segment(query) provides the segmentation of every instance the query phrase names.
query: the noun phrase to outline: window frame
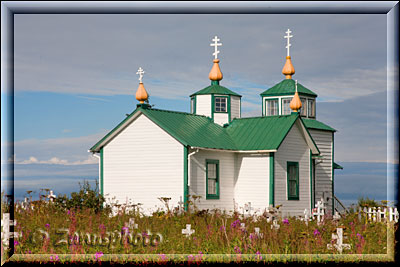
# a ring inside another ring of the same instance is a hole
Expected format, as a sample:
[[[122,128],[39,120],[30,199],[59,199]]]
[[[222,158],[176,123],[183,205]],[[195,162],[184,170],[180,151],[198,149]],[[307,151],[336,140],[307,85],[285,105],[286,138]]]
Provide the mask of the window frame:
[[[300,100],[302,104],[302,106],[300,110],[300,116],[307,117],[308,115],[308,108],[307,110],[308,105],[308,101],[309,99],[305,97],[300,97]],[[303,98],[304,102],[304,103],[301,101]],[[304,111],[304,115],[303,113]]]
[[[307,116],[310,118],[315,118],[316,116],[316,103],[315,99],[309,98],[308,100],[307,98],[307,103],[308,107]],[[310,107],[309,103],[312,102],[312,107],[310,110]],[[310,111],[312,112],[312,115],[310,115]]]
[[[219,181],[220,180],[219,175],[219,160],[210,159],[206,159],[206,199],[218,199],[220,198],[220,194]],[[215,184],[216,190],[216,194],[209,194],[208,189],[208,185],[209,179],[215,179],[213,178],[208,178],[208,165],[210,164],[215,164],[216,166],[216,176],[215,181],[216,179],[216,186]]]
[[[272,116],[279,115],[279,98],[266,98],[265,101],[265,116]],[[276,114],[272,115],[268,115],[268,102],[270,101],[276,101],[277,107],[276,106],[277,110],[276,108]]]
[[[287,176],[287,199],[290,200],[299,200],[299,162],[294,162],[288,161],[287,164],[287,170],[286,168]],[[296,179],[295,177],[296,185],[296,193],[295,195],[291,195],[290,192],[291,192],[290,183],[289,181],[293,181],[295,179],[290,179],[289,166],[295,166],[296,168]]]
[[[290,103],[293,97],[284,97],[286,98],[281,98],[281,115],[289,115],[291,114]],[[283,109],[285,108],[284,103],[285,100],[289,100],[289,113],[287,114],[284,113],[285,110]]]
[[[213,100],[214,108],[213,106],[214,113],[228,113],[228,96],[214,96],[214,102]],[[226,111],[217,111],[216,108],[216,103],[217,98],[224,98],[226,102],[225,109],[226,107]]]
[[[192,114],[196,114],[196,106],[197,98],[195,94],[192,98],[191,96],[191,112]]]

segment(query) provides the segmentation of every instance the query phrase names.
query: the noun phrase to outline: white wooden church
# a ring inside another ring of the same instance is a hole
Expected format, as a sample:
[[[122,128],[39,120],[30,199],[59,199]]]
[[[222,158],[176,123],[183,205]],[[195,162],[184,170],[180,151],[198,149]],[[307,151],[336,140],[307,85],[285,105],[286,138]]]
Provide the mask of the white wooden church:
[[[219,65],[218,46],[222,45],[217,37],[213,38],[214,54],[213,66],[208,76],[212,84],[190,95],[191,112],[187,113],[152,108],[148,103],[148,96],[142,81],[144,71],[140,68],[137,73],[140,83],[135,97],[140,102],[136,109],[88,151],[100,154],[99,175],[100,192],[108,199],[114,198],[121,204],[128,202],[141,203],[142,212],[149,213],[165,206],[158,198],[163,197],[171,198],[169,207],[186,206],[191,196],[200,196],[196,203],[198,209],[241,211],[244,206],[251,207],[251,211],[261,213],[271,206],[279,206],[283,214],[291,216],[303,215],[304,210],[313,208],[317,200],[325,198],[328,210],[334,212],[334,170],[341,167],[334,163],[334,137],[335,129],[317,120],[316,103],[317,94],[291,79],[295,72],[290,55],[290,45],[291,31],[287,30],[287,57],[282,72],[285,76],[284,80],[261,93],[262,116],[241,118],[241,96],[221,85],[222,75]]]

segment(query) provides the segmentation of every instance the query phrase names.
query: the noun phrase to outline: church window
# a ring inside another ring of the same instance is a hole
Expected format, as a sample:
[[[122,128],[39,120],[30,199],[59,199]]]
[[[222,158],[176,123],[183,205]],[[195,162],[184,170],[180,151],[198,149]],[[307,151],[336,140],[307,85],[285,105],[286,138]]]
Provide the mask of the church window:
[[[308,117],[315,117],[315,100],[311,99],[309,99],[308,102]]]
[[[300,115],[303,116],[307,116],[307,105],[306,107],[307,103],[306,98],[300,98],[302,105],[300,112]]]
[[[206,162],[206,199],[219,199],[219,161],[217,160],[213,160],[207,159]]]
[[[287,162],[287,190],[288,200],[299,200],[299,167],[298,162]]]
[[[266,114],[267,116],[278,115],[278,99],[270,99],[266,100]]]
[[[227,112],[227,97],[216,97],[214,98],[215,108],[215,112]]]
[[[282,101],[282,115],[290,115],[291,113],[290,103],[292,98],[283,98]]]

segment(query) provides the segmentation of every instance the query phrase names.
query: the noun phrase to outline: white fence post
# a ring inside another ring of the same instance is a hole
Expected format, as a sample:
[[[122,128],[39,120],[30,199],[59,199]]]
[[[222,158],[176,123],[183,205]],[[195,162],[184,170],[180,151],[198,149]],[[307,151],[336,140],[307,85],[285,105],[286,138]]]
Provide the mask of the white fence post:
[[[10,226],[14,226],[18,223],[17,222],[15,219],[14,221],[10,220],[10,214],[8,213],[3,213],[3,218],[1,221],[1,242],[3,242],[4,246],[7,247],[8,247],[9,243],[9,239],[13,237],[17,238],[19,237],[19,233],[16,233],[10,232]]]
[[[358,219],[361,223],[362,218],[365,217],[367,221],[374,222],[380,222],[384,221],[387,222],[391,222],[393,221],[397,223],[399,218],[399,213],[396,207],[384,207],[386,208],[378,207],[370,207],[368,208],[364,207],[364,209],[360,208],[359,209],[358,215]]]

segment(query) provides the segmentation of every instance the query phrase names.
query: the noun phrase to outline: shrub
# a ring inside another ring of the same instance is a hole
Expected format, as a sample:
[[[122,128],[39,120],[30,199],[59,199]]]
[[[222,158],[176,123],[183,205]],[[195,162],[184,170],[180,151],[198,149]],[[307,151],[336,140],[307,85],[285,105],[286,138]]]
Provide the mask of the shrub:
[[[378,202],[373,199],[369,199],[368,197],[364,199],[363,197],[359,198],[358,199],[358,206],[363,208],[366,207],[376,207],[380,206]]]
[[[104,205],[105,201],[104,196],[99,193],[99,188],[97,180],[96,182],[96,186],[94,189],[90,186],[89,182],[85,180],[83,184],[79,183],[80,187],[80,192],[71,192],[71,197],[69,198],[65,195],[59,196],[54,200],[54,204],[56,207],[70,210],[71,209],[90,209],[97,213],[106,209],[110,209],[109,207]]]

